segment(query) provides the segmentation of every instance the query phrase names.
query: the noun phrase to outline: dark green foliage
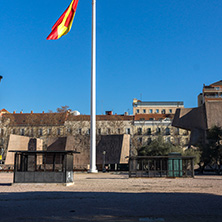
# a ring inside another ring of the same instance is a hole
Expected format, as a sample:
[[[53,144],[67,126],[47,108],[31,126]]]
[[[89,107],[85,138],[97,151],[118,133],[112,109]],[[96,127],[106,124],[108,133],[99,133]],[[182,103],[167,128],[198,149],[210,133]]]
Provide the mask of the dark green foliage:
[[[212,166],[216,166],[217,169],[216,169],[219,174],[220,174],[220,168],[222,164],[222,128],[217,126],[213,126],[207,133],[207,140],[208,140],[206,144],[200,146],[201,152],[202,152],[200,162],[200,167],[202,173],[207,165],[214,167]]]
[[[159,136],[149,144],[140,148],[138,151],[138,156],[167,156],[169,153],[174,152],[178,152],[182,154],[182,156],[194,156],[195,158],[194,162],[197,163],[199,163],[200,157],[200,152],[191,148],[187,149],[184,152],[183,149],[178,146],[176,146],[169,142],[165,142],[163,137],[161,136]]]

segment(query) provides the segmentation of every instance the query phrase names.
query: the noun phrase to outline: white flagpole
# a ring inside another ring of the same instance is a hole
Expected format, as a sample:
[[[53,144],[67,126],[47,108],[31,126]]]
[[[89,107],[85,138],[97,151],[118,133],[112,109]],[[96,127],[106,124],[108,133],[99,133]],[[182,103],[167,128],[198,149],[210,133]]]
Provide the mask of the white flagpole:
[[[90,135],[90,168],[89,173],[96,173],[98,172],[96,166],[96,0],[92,0],[92,36],[91,62],[91,116]]]

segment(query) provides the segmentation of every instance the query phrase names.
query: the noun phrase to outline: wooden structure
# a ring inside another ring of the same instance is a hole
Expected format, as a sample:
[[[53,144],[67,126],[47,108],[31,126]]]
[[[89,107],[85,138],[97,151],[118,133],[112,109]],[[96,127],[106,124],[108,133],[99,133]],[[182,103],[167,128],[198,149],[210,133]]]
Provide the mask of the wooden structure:
[[[57,183],[70,184],[74,183],[73,174],[73,154],[80,153],[75,151],[10,151],[15,152],[14,165],[14,178],[13,182],[16,183]]]

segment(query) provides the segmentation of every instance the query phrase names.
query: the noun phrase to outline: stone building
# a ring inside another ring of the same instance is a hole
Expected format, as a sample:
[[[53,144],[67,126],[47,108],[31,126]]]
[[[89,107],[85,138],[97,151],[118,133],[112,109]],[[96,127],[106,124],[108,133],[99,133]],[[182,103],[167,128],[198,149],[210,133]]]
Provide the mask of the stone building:
[[[181,108],[177,109],[173,120],[172,125],[181,129],[189,130],[191,133],[189,145],[197,145],[202,142],[203,144],[207,142],[207,131],[214,126],[218,126],[222,127],[222,80],[212,84],[208,86],[204,85],[203,88],[203,92],[198,95],[198,107],[194,108]]]
[[[205,102],[216,101],[222,101],[222,80],[218,81],[209,85],[208,86],[204,84],[203,86],[202,93],[201,92],[198,96],[198,106],[200,106],[204,104]]]
[[[79,115],[79,113],[66,111],[62,113],[11,113],[5,112],[0,115],[0,145],[4,151],[7,151],[9,142],[10,135],[16,135],[33,138],[39,138],[42,142],[42,149],[45,150],[49,149],[54,150],[58,149],[69,150],[75,150],[81,152],[81,155],[75,155],[76,160],[75,161],[79,168],[86,168],[89,163],[90,135],[90,115]],[[181,145],[182,148],[187,144],[189,136],[187,130],[183,130],[177,129],[171,126],[173,114],[157,114],[113,115],[110,111],[107,115],[97,115],[96,119],[97,141],[97,164],[101,164],[102,158],[102,152],[106,151],[107,155],[106,156],[107,160],[110,164],[127,163],[126,156],[133,155],[137,155],[137,149],[142,146],[149,143],[158,136],[162,135],[166,141]]]
[[[138,99],[133,99],[133,112],[134,116],[136,114],[174,114],[177,108],[184,107],[184,105],[182,101],[173,101],[175,102],[169,101],[153,101],[153,102],[137,100]]]

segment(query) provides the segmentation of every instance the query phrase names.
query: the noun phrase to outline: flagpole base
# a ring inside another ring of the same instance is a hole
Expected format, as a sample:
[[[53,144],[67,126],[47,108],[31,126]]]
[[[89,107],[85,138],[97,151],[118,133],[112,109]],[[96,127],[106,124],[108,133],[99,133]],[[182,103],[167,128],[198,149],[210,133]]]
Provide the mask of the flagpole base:
[[[98,173],[98,170],[96,169],[90,169],[89,168],[88,173]]]

